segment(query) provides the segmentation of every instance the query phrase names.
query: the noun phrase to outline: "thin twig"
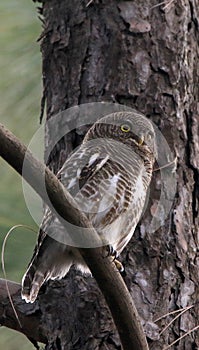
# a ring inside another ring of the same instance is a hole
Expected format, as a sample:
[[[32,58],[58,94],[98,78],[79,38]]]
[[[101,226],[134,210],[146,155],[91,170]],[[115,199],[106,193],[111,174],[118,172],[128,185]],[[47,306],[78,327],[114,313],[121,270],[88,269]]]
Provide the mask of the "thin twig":
[[[94,0],[90,0],[86,5],[87,8],[93,1]]]
[[[186,309],[187,311],[187,308],[191,308],[195,305],[190,305],[192,306],[188,306],[185,308],[183,308],[176,310],[170,312],[161,316],[155,320],[154,319],[154,323],[155,323],[164,318],[173,314],[178,313]]]
[[[167,329],[168,329],[169,326],[178,318],[187,311],[194,306],[192,305],[190,306],[189,306],[183,309],[185,310],[182,311],[167,324],[160,333],[160,335]]]
[[[198,328],[199,330],[199,325],[197,325],[197,326],[190,330],[180,337],[166,347],[163,348],[163,350],[168,350],[170,348],[179,341],[191,333],[197,330]]]
[[[151,7],[150,9],[155,9],[153,8],[160,7],[161,5],[165,5],[163,8],[163,10],[167,9],[175,0],[171,0],[167,2],[166,0],[164,1],[163,1]]]
[[[153,169],[153,172],[155,172],[165,168],[169,167],[174,164],[176,168],[177,158],[177,156],[173,161],[166,164],[158,168]]]
[[[163,8],[164,10],[168,8],[175,0],[170,0]]]
[[[14,229],[19,228],[26,228],[34,232],[36,231],[32,229],[32,228],[26,225],[19,224],[12,227],[7,233],[3,241],[1,255],[2,269],[5,280],[6,288],[8,295],[9,300],[15,316],[18,323],[20,327],[21,328],[22,328],[22,324],[21,323],[15,307],[12,299],[8,284],[7,276],[5,266],[5,258],[4,260],[5,254],[5,249],[7,241],[9,236],[14,230]]]

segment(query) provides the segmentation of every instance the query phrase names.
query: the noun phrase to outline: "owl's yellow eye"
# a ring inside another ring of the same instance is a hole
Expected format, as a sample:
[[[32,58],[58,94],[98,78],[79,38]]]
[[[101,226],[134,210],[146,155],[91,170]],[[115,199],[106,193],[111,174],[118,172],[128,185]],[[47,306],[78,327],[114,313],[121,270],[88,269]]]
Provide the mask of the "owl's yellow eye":
[[[127,124],[123,124],[122,126],[121,124],[121,129],[122,131],[127,133],[128,132],[131,130],[129,125]]]

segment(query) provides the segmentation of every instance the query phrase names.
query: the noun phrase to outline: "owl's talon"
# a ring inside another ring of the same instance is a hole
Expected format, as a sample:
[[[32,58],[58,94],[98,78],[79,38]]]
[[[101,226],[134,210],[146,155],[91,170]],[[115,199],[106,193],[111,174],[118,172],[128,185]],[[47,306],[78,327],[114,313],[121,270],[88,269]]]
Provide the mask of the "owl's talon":
[[[123,266],[121,262],[116,259],[114,259],[114,263],[119,272],[122,273],[125,271]]]
[[[113,247],[112,245],[108,245],[107,248],[107,257],[110,256],[114,258],[113,261],[118,258],[119,254],[118,253]]]
[[[122,273],[125,271],[123,266],[121,262],[118,260],[117,259],[119,255],[117,251],[114,249],[112,245],[109,245],[106,247],[107,251],[107,256],[105,257],[113,257],[112,263],[113,261],[115,265],[119,272]]]

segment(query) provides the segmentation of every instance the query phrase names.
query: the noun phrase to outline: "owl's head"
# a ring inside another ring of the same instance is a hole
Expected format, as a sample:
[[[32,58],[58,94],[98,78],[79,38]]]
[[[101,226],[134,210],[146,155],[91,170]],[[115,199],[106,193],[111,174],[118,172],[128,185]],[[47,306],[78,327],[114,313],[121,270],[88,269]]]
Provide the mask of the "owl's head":
[[[127,112],[126,110],[122,112],[116,112],[108,115],[98,120],[89,130],[85,138],[85,141],[98,138],[106,138],[113,139],[117,141],[121,142],[132,148],[137,153],[144,156],[148,155],[155,158],[157,154],[156,148],[155,135],[154,129],[152,123],[143,115],[136,111]]]

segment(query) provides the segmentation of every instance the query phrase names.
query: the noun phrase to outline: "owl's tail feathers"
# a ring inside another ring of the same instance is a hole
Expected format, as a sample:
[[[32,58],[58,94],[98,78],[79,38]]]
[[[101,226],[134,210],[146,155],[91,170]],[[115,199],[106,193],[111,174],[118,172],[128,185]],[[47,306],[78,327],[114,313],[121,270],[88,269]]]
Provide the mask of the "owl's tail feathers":
[[[21,290],[22,299],[26,301],[28,303],[34,303],[34,302],[36,299],[40,289],[46,279],[46,277],[42,271],[37,269],[36,271],[36,267],[33,263],[32,265],[30,265],[28,269],[24,275],[22,281],[22,292]]]

